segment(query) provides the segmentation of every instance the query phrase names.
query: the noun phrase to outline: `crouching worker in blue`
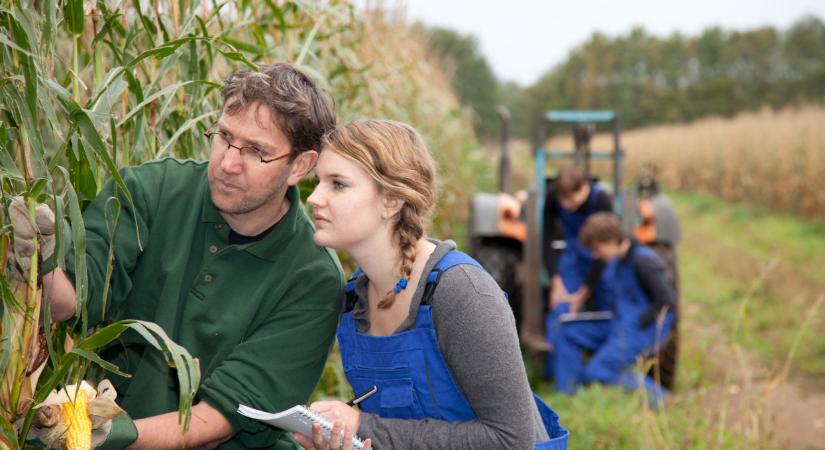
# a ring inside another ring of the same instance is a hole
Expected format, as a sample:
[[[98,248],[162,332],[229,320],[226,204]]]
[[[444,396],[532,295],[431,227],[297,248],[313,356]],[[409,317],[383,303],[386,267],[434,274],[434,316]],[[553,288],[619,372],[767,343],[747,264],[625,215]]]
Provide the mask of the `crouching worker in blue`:
[[[361,269],[349,284],[346,306],[337,331],[345,374],[354,391],[359,394],[377,385],[377,393],[360,403],[360,411],[340,401],[318,401],[310,407],[333,421],[334,425],[330,440],[324,439],[316,423],[314,438],[294,437],[306,449],[349,449],[353,432],[378,449],[564,449],[568,435],[551,409],[531,392],[521,355],[513,314],[500,288],[475,260],[456,250],[453,242],[425,238],[425,221],[436,200],[435,166],[421,137],[411,126],[392,121],[366,120],[343,126],[325,137],[316,171],[319,183],[308,201],[314,212],[317,244],[348,252]]]
[[[547,317],[545,327],[547,339],[552,344],[555,334],[566,325],[560,322],[561,315],[583,311],[604,311],[613,309],[613,265],[594,259],[590,251],[579,242],[578,236],[582,226],[589,217],[600,212],[611,212],[613,208],[610,194],[597,182],[589,180],[582,169],[574,164],[562,167],[548,197],[544,213],[544,263],[552,281],[548,303],[550,313]],[[565,248],[559,257],[549,246],[557,232],[555,228],[560,225],[564,236]],[[552,377],[554,356],[551,349],[546,359],[545,376]]]
[[[580,321],[566,324],[554,338],[556,389],[571,394],[579,383],[598,382],[635,389],[640,388],[640,376],[630,370],[638,357],[650,355],[666,341],[675,319],[673,308],[675,293],[667,278],[665,267],[659,257],[649,248],[625,236],[616,217],[608,213],[597,213],[590,217],[582,228],[579,237],[581,243],[591,250],[594,257],[602,261],[617,259],[615,280],[617,304],[612,321]],[[642,382],[654,405],[664,399],[666,392],[647,376]],[[583,351],[595,352],[585,364],[582,360]]]

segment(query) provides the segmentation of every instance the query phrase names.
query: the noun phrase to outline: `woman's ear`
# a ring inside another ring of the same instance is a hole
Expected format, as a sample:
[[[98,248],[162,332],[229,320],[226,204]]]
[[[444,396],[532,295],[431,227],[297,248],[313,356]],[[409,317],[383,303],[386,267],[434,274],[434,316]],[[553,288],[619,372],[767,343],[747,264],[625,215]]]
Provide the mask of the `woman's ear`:
[[[393,217],[398,214],[404,205],[404,201],[396,196],[384,195],[383,198],[383,207],[382,218],[387,220]]]

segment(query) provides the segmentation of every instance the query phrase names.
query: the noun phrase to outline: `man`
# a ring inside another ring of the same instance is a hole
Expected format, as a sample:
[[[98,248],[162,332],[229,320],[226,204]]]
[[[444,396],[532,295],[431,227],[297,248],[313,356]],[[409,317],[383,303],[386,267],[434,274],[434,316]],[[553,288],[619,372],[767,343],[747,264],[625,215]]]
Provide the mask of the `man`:
[[[568,165],[561,169],[549,194],[544,213],[544,226],[543,240],[545,246],[543,255],[546,269],[551,276],[551,285],[548,301],[549,314],[545,326],[547,339],[551,345],[551,350],[546,357],[545,376],[551,378],[554,374],[552,344],[555,334],[565,325],[559,320],[565,313],[573,313],[583,310],[611,310],[613,305],[613,292],[611,283],[613,267],[593,259],[588,249],[584,248],[578,240],[578,234],[584,222],[593,214],[600,212],[611,212],[613,208],[611,196],[596,182],[588,180],[583,170],[577,165]],[[560,224],[566,245],[560,256],[549,247],[557,233],[557,228]]]
[[[583,224],[592,214],[612,211],[612,198],[599,183],[587,179],[582,169],[574,165],[562,167],[556,180],[544,212],[544,242],[548,245],[555,233],[556,224],[560,222],[566,247],[558,261],[554,260],[552,251],[548,249],[544,252],[544,260],[552,281],[549,303],[551,308],[568,302],[572,313],[581,309],[605,309],[610,307],[610,290],[607,277],[603,277],[606,264],[598,261],[594,261],[589,251],[578,242],[578,234]]]
[[[619,385],[632,389],[639,388],[638,377],[628,371],[639,356],[648,356],[666,341],[675,319],[675,313],[672,308],[675,302],[675,294],[668,280],[664,264],[652,250],[625,236],[615,215],[608,213],[597,213],[590,217],[581,229],[580,238],[582,244],[591,250],[595,258],[605,262],[617,259],[616,278],[617,305],[613,320],[573,322],[562,328],[553,341],[556,356],[555,365],[556,390],[571,394],[579,383],[597,382]],[[654,405],[664,399],[665,391],[648,376],[643,382]],[[586,364],[582,364],[582,353],[586,350],[595,352]]]
[[[313,227],[303,211],[296,185],[316,164],[321,136],[335,127],[335,118],[330,102],[308,75],[285,63],[232,74],[223,83],[221,116],[207,134],[212,144],[209,164],[171,159],[151,162],[120,172],[134,200],[133,208],[111,179],[84,213],[87,240],[88,312],[91,324],[122,319],[141,319],[155,322],[199,360],[202,376],[189,429],[184,435],[178,422],[176,376],[160,355],[136,334],[127,334],[104,355],[133,377],[114,379],[121,405],[131,417],[116,418],[104,448],[157,449],[192,447],[251,448],[293,448],[293,442],[273,428],[236,414],[239,402],[264,410],[279,411],[307,401],[320,375],[335,332],[343,289],[342,272],[334,254],[313,244]],[[76,270],[70,257],[66,272],[56,269],[43,279],[56,319],[67,319],[74,313]],[[115,248],[109,303],[104,310],[102,298],[111,239]],[[122,206],[116,228],[110,236],[111,198],[118,197]]]

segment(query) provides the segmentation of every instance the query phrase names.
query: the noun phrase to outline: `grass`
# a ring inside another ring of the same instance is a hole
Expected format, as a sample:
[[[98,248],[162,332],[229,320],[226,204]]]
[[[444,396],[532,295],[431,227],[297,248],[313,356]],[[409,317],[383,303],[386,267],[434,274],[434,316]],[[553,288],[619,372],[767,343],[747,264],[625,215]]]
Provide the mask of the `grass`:
[[[801,377],[815,385],[825,378],[825,343],[819,338],[825,330],[822,309],[811,318],[811,305],[825,290],[825,282],[817,269],[825,260],[825,224],[776,213],[758,208],[727,203],[705,194],[672,193],[685,230],[685,239],[679,249],[682,296],[681,348],[677,388],[662,411],[650,411],[639,394],[629,395],[619,389],[595,386],[582,389],[574,396],[556,395],[549,383],[536,381],[534,387],[562,417],[563,425],[571,431],[570,449],[708,448],[777,448],[776,432],[767,421],[764,399],[782,369],[796,337],[803,331],[798,349],[791,360],[791,377]]]
[[[775,264],[762,285],[755,293],[747,310],[742,330],[743,343],[759,352],[761,356],[775,364],[782,362],[795,336],[793,332],[801,326],[811,305],[825,292],[825,274],[820,269],[825,263],[825,224],[776,213],[758,207],[728,204],[705,194],[681,194],[673,194],[682,221],[691,228],[680,250],[684,298],[700,307],[713,320],[724,325],[724,331],[732,332],[731,318],[736,317],[740,299],[749,288],[752,280],[771,264]],[[825,330],[825,320],[821,312],[812,318],[811,329],[802,339],[799,350],[792,362],[797,371],[825,383],[825,342],[819,338]]]

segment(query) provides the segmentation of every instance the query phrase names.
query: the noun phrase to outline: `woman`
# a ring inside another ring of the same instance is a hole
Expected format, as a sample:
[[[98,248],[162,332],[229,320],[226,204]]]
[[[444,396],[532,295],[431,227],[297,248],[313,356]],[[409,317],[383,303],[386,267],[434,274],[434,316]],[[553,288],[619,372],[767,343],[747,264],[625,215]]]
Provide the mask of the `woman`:
[[[469,257],[456,251],[454,242],[432,240],[424,237],[425,222],[435,202],[435,167],[420,135],[406,124],[382,120],[366,120],[345,125],[326,136],[316,169],[319,183],[308,201],[315,213],[315,243],[348,252],[360,268],[359,275],[349,284],[347,305],[337,331],[345,373],[355,392],[364,392],[375,384],[379,391],[360,404],[361,412],[340,401],[316,402],[310,407],[336,423],[328,443],[316,425],[314,438],[295,437],[307,449],[349,449],[352,432],[371,441],[375,448],[494,449],[564,448],[567,436],[554,413],[541,400],[539,409],[530,390],[522,360],[513,315],[501,291],[492,278]],[[553,436],[561,438],[550,443],[544,415]]]

